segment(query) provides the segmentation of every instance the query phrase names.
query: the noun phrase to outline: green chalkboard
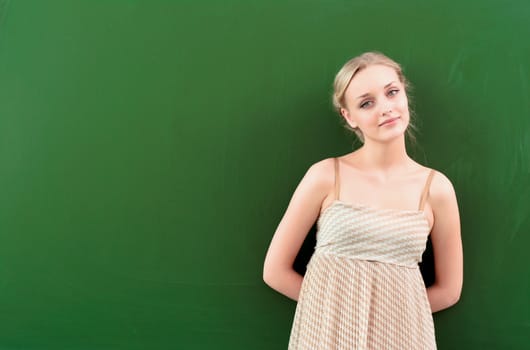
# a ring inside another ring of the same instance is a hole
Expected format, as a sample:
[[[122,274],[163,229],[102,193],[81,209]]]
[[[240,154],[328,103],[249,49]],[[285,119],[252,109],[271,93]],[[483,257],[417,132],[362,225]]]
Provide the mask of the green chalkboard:
[[[522,349],[530,347],[530,271],[527,251],[530,244],[530,46],[525,39],[530,36],[530,5],[527,0],[470,2],[451,0],[440,2],[360,0],[215,1],[123,0],[95,1],[81,0],[0,0],[0,349],[286,349],[295,303],[264,285],[261,271],[267,246],[295,188],[310,164],[355,149],[354,137],[343,130],[330,102],[331,84],[336,71],[349,58],[367,50],[379,50],[401,63],[414,87],[415,110],[419,124],[418,145],[409,151],[419,162],[444,172],[455,185],[461,213],[465,271],[462,297],[457,305],[434,315],[439,349]]]

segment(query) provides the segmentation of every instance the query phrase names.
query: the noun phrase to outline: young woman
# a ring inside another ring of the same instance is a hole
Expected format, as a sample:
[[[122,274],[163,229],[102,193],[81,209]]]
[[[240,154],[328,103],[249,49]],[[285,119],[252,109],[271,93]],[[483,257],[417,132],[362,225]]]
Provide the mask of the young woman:
[[[290,336],[289,349],[436,349],[432,313],[450,307],[459,300],[463,281],[463,260],[459,213],[455,192],[450,180],[442,173],[419,164],[408,156],[405,145],[405,138],[413,127],[410,117],[407,93],[408,83],[399,64],[379,52],[368,52],[349,60],[336,75],[332,102],[348,128],[360,138],[362,145],[358,150],[338,157],[321,160],[310,167],[298,186],[275,233],[265,258],[263,278],[269,286],[288,297],[298,301]],[[293,263],[308,232],[317,221],[317,243],[304,277],[293,270]],[[418,266],[430,235],[434,254],[435,280],[433,285],[426,288]]]

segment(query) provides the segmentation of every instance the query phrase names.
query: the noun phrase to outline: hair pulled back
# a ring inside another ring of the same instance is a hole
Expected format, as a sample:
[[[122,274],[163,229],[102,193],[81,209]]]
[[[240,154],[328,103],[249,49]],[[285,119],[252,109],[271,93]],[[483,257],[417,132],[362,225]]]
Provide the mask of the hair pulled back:
[[[352,128],[346,121],[341,112],[342,108],[347,109],[345,101],[345,92],[353,78],[357,73],[370,66],[375,65],[384,65],[394,69],[401,83],[404,85],[406,94],[409,101],[409,105],[410,121],[406,133],[409,138],[415,141],[415,137],[414,132],[416,128],[413,122],[413,111],[410,105],[410,96],[411,84],[406,78],[400,65],[396,62],[382,53],[375,51],[370,52],[366,52],[347,61],[338,72],[335,77],[333,88],[332,102],[334,108],[341,117],[344,127],[356,134],[360,141],[364,143],[364,138],[360,128]]]

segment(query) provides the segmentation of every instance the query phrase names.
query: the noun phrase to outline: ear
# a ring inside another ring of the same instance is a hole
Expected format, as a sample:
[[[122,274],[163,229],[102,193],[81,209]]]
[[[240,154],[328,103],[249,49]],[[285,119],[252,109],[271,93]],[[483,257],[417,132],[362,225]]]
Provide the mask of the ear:
[[[341,108],[340,110],[341,114],[349,125],[354,129],[357,128],[357,124],[355,123],[348,110],[344,108]]]

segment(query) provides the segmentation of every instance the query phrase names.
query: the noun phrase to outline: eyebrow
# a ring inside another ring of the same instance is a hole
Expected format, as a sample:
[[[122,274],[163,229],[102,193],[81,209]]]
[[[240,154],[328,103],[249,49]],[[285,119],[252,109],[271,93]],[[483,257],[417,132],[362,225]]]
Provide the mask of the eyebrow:
[[[366,97],[370,95],[370,93],[366,93],[362,95],[361,95],[358,97],[356,98],[359,99]],[[384,88],[386,88],[396,82],[394,81],[391,82],[384,86]]]

